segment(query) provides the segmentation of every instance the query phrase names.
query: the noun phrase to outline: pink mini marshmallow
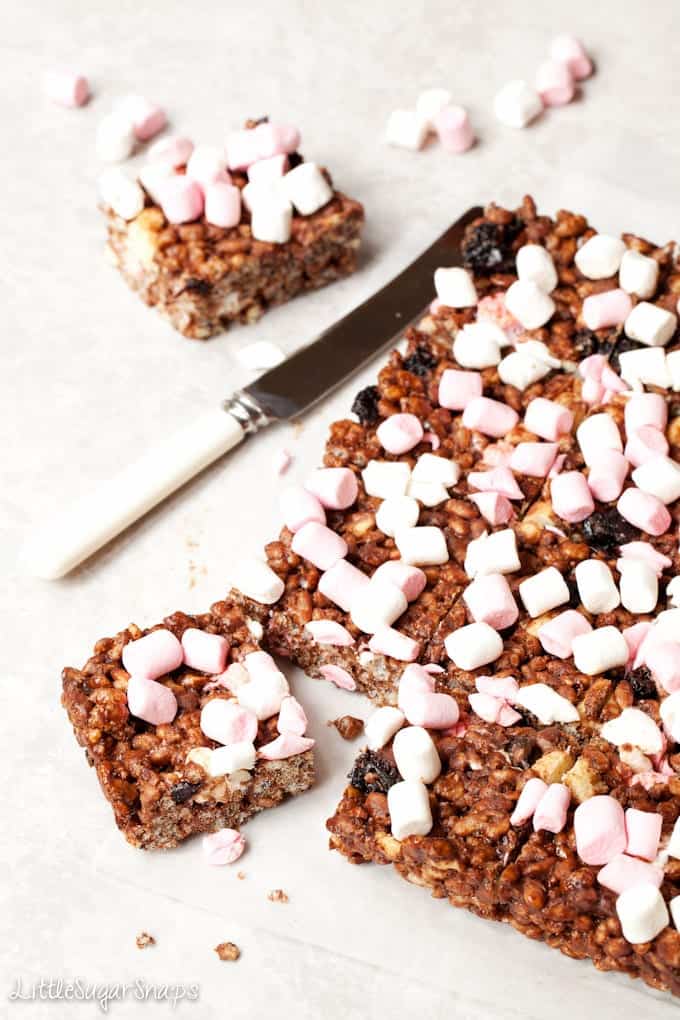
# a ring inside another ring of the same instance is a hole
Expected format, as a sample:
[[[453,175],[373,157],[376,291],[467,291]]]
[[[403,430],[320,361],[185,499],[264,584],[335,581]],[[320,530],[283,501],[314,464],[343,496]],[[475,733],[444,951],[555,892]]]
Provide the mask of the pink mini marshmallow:
[[[522,442],[516,446],[511,457],[510,466],[513,471],[533,477],[544,478],[548,475],[554,463],[558,450],[557,443],[541,442]]]
[[[621,393],[628,390],[628,386],[614,370],[608,364],[604,366],[600,380],[606,391],[614,393]]]
[[[160,164],[174,168],[186,165],[194,151],[194,143],[187,137],[175,135],[170,135],[164,137],[153,144],[148,151],[149,164]]]
[[[468,701],[473,712],[481,719],[489,723],[497,723],[501,711],[505,703],[502,699],[496,697],[490,694],[482,692],[474,692],[468,695]]]
[[[576,610],[570,609],[559,614],[541,626],[536,635],[545,651],[561,659],[566,659],[574,653],[572,647],[574,638],[591,631],[592,627],[588,620]]]
[[[644,659],[639,662],[636,661],[646,639],[653,629],[653,624],[649,621],[641,621],[621,631],[628,647],[628,664],[634,664],[635,669],[644,663]]]
[[[635,468],[660,455],[667,455],[669,451],[669,444],[663,432],[653,426],[643,426],[633,431],[628,431],[624,454],[627,459]]]
[[[650,535],[657,537],[665,533],[671,525],[671,515],[660,499],[635,487],[631,487],[623,492],[617,503],[617,510],[627,521]]]
[[[430,443],[433,451],[437,451],[441,445],[441,441],[439,437],[436,433],[432,432],[424,432],[423,437],[423,441]]]
[[[207,701],[201,710],[200,723],[202,732],[208,737],[223,745],[244,742],[252,743],[257,735],[258,725],[258,719],[254,712],[239,705],[236,700],[216,697]]]
[[[625,818],[628,842],[626,848],[626,853],[634,857],[638,857],[648,861],[654,861],[658,852],[663,822],[663,816],[659,813],[629,808],[625,812]]]
[[[333,664],[327,664],[320,666],[319,670],[323,677],[331,682],[337,687],[344,690],[352,691],[356,690],[356,682],[349,672],[343,668]]]
[[[581,41],[572,35],[562,34],[553,39],[550,48],[550,54],[552,59],[565,64],[575,80],[580,81],[590,76],[593,71],[593,66]]]
[[[541,397],[532,399],[526,409],[524,417],[525,428],[542,438],[551,441],[556,441],[562,436],[570,433],[574,423],[574,414],[567,408],[558,403]]]
[[[515,623],[519,615],[519,610],[505,576],[501,574],[488,574],[476,578],[466,589],[463,594],[464,600],[475,622],[483,622],[497,630],[505,629]]]
[[[598,405],[603,402],[605,394],[605,387],[598,381],[593,378],[589,377],[583,380],[581,388],[581,397],[584,402],[590,406]]]
[[[190,668],[213,674],[218,674],[223,672],[225,668],[230,645],[226,638],[220,635],[211,633],[195,628],[189,628],[183,632],[181,642],[184,655],[184,662]]]
[[[256,140],[260,159],[267,159],[280,154],[290,154],[296,151],[300,144],[301,138],[299,130],[293,126],[264,122],[257,125],[253,130]]]
[[[593,498],[584,475],[576,471],[569,471],[562,473],[551,480],[550,487],[553,509],[556,515],[561,519],[571,523],[579,523],[594,512],[595,506]]]
[[[587,482],[591,492],[596,499],[603,502],[612,502],[620,497],[629,468],[629,464],[624,455],[617,450],[606,450],[593,457],[589,469]]]
[[[591,865],[604,865],[626,849],[627,840],[624,811],[620,803],[614,798],[608,795],[597,795],[586,800],[577,807],[574,816],[574,828],[577,851],[584,863]]]
[[[635,393],[627,401],[624,412],[624,420],[627,433],[634,432],[638,429],[645,426],[651,426],[662,431],[666,429],[668,421],[668,407],[667,398],[658,393]]]
[[[598,382],[600,382],[604,371],[608,363],[605,355],[594,354],[582,360],[578,366],[578,373],[584,379],[592,378]]]
[[[511,443],[505,440],[499,440],[498,442],[490,443],[483,449],[482,456],[482,463],[490,467],[495,467],[504,466],[509,467],[514,447]]]
[[[427,577],[424,571],[418,567],[395,560],[389,560],[379,566],[373,575],[373,579],[385,581],[396,586],[402,591],[408,602],[412,602],[419,597],[427,583]]]
[[[548,60],[541,63],[537,70],[535,78],[535,87],[545,106],[558,106],[565,105],[572,101],[575,93],[574,79],[568,67],[562,61]]]
[[[326,514],[318,498],[311,492],[301,486],[290,486],[280,494],[279,505],[285,525],[291,532],[295,533],[306,524],[313,522],[323,525],[326,523]]]
[[[477,506],[482,517],[493,526],[507,524],[514,516],[514,511],[511,503],[507,497],[497,492],[481,492],[471,494],[467,497]]]
[[[496,721],[498,725],[505,727],[509,727],[514,725],[522,720],[521,714],[505,702],[502,702],[499,711],[498,716]]]
[[[227,165],[231,170],[245,170],[262,158],[258,141],[258,137],[254,129],[245,129],[230,133],[227,139],[225,150]]]
[[[650,543],[643,541],[633,541],[620,546],[620,554],[625,559],[637,559],[648,564],[656,573],[657,577],[661,577],[663,570],[672,567],[672,560],[668,557],[660,553],[651,546]]]
[[[382,654],[403,662],[414,662],[420,653],[421,646],[419,642],[391,627],[385,627],[378,631],[371,637],[368,647],[371,652]]]
[[[148,141],[162,130],[167,124],[166,113],[162,107],[141,96],[137,96],[130,99],[127,107],[132,120],[135,137],[140,141]]]
[[[305,630],[316,644],[346,647],[353,645],[355,643],[354,639],[347,629],[339,623],[333,620],[327,619],[312,620],[305,624]]]
[[[485,320],[493,322],[501,328],[512,343],[524,333],[524,329],[517,319],[509,311],[506,304],[505,291],[498,291],[480,299],[477,306],[478,320]]]
[[[348,549],[347,544],[342,537],[325,526],[316,522],[309,522],[301,527],[294,535],[291,546],[293,552],[312,563],[321,570],[325,571],[329,569],[346,556]]]
[[[414,696],[423,693],[433,693],[435,689],[435,681],[427,669],[415,663],[408,666],[401,675],[398,688],[398,707],[405,712],[408,701]]]
[[[204,204],[203,191],[198,183],[183,175],[177,175],[166,178],[158,184],[158,196],[161,207],[166,218],[170,223],[181,224],[198,219],[202,215]]]
[[[422,668],[428,673],[433,675],[437,675],[445,673],[446,671],[443,667],[437,664],[433,663],[429,663],[422,666]]]
[[[208,223],[224,228],[230,228],[239,224],[241,217],[241,192],[239,188],[226,181],[216,181],[206,185],[204,190],[205,202],[205,216]]]
[[[305,482],[305,488],[315,495],[324,508],[333,509],[347,509],[356,501],[358,494],[358,484],[356,476],[349,468],[320,468]]]
[[[475,135],[467,112],[462,106],[450,105],[440,110],[434,117],[433,125],[443,147],[446,151],[457,154],[465,152],[474,145]]]
[[[287,172],[289,164],[288,158],[286,154],[278,154],[266,159],[261,159],[250,165],[247,170],[249,182],[258,183],[270,183],[279,180]]]
[[[282,701],[277,722],[277,728],[280,734],[288,733],[303,737],[308,725],[308,721],[304,709],[294,696],[286,696]]]
[[[399,455],[408,452],[423,439],[423,427],[416,415],[404,413],[397,413],[389,417],[381,423],[376,432],[377,439],[386,451],[395,455]]]
[[[204,690],[220,687],[228,689],[233,693],[236,693],[239,687],[248,682],[250,678],[247,669],[240,663],[235,662],[230,664],[224,672],[213,678],[209,685],[204,686]]]
[[[136,640],[129,642],[123,647],[122,656],[123,667],[128,673],[153,680],[179,667],[184,662],[184,653],[181,643],[172,632],[164,628],[159,628]]]
[[[258,756],[265,760],[283,760],[304,753],[312,748],[316,744],[314,740],[294,733],[286,732],[281,734],[272,741],[258,748]]]
[[[504,436],[515,427],[519,419],[517,412],[507,404],[481,396],[472,399],[465,407],[462,419],[463,425],[467,428],[495,438],[499,438]]]
[[[489,694],[502,700],[514,702],[519,690],[519,686],[516,680],[512,677],[481,676],[476,678],[475,683],[478,692]]]
[[[318,590],[323,596],[346,612],[350,611],[351,605],[363,589],[369,582],[368,576],[346,560],[342,559],[321,575],[318,584]]]
[[[510,819],[510,823],[514,826],[522,825],[532,817],[538,805],[548,789],[547,785],[544,781],[537,777],[531,777],[525,784],[521,791]]]
[[[87,101],[90,94],[88,81],[86,77],[79,73],[68,68],[57,67],[46,72],[44,84],[46,94],[52,101],[60,105],[74,108],[84,105]]]
[[[664,874],[663,869],[622,853],[617,855],[598,872],[597,879],[601,885],[619,895],[628,889],[644,884],[651,884],[658,888],[661,886]]]
[[[417,692],[406,697],[404,711],[409,724],[437,730],[443,730],[455,725],[459,718],[459,708],[455,699],[450,695],[444,693],[428,692]]]
[[[558,454],[548,474],[548,478],[552,479],[561,473],[567,458],[566,459],[566,454]]]
[[[268,653],[262,650],[258,650],[247,654],[244,658],[244,665],[251,679],[255,679],[267,676],[272,673],[279,674],[280,672],[276,663],[272,656]]]
[[[127,689],[127,701],[129,710],[132,715],[153,725],[169,724],[175,717],[178,707],[176,696],[171,690],[155,680],[139,675],[132,675],[129,679]]]
[[[632,302],[628,292],[618,288],[597,294],[593,294],[585,298],[582,309],[582,317],[589,330],[596,330],[623,324],[632,310]],[[601,378],[600,381],[606,386],[605,380]]]
[[[559,783],[551,783],[536,806],[533,816],[533,825],[534,831],[546,830],[555,834],[561,832],[566,823],[568,810],[571,798],[571,792],[565,784]]]
[[[453,410],[464,410],[469,403],[474,399],[481,396],[483,392],[483,385],[481,373],[474,371],[469,371],[454,369],[446,369],[440,378],[438,394],[438,401],[441,406]]]
[[[668,693],[672,693],[680,689],[680,642],[667,640],[653,640],[645,654],[645,663],[652,673],[656,682]]]
[[[240,858],[245,849],[246,843],[245,838],[236,830],[228,828],[223,828],[214,833],[203,836],[202,843],[203,854],[209,864],[216,866],[223,866],[233,863]]]
[[[469,472],[467,481],[470,486],[484,492],[496,492],[511,500],[524,500],[524,494],[513,474],[509,467],[500,466],[484,472]]]

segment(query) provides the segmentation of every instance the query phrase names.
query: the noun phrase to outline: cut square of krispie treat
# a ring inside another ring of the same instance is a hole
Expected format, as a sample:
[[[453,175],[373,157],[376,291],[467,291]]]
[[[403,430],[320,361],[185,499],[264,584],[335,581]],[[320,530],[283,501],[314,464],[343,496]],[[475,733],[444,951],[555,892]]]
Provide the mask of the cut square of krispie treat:
[[[193,339],[207,339],[234,321],[253,323],[272,305],[281,304],[301,292],[318,288],[355,271],[364,215],[362,205],[334,188],[330,175],[312,162],[306,163],[297,151],[299,132],[263,120],[249,125],[229,138],[223,156],[217,148],[198,146],[184,165],[151,164],[140,171],[139,202],[128,207],[117,203],[116,194],[102,187],[110,253],[124,279],[146,304],[155,307],[181,334]]]
[[[95,768],[103,793],[111,804],[117,825],[131,844],[146,849],[168,849],[192,834],[239,827],[253,815],[307,789],[314,780],[313,741],[305,736],[306,717],[271,657],[261,650],[255,636],[261,628],[235,604],[224,600],[198,616],[175,613],[156,626],[142,631],[133,624],[114,637],[99,640],[83,669],[66,668],[63,673],[63,703],[89,764]]]

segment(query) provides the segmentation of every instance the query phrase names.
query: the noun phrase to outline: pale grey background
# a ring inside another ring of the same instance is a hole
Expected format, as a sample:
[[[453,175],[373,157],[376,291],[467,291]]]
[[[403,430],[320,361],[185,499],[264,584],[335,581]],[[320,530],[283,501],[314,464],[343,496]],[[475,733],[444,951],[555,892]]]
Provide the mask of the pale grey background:
[[[282,427],[239,450],[65,581],[47,584],[23,577],[16,554],[33,524],[88,490],[134,453],[246,380],[232,352],[260,338],[294,348],[353,306],[398,270],[468,204],[493,198],[514,204],[529,190],[549,212],[563,205],[585,211],[601,229],[633,229],[662,241],[679,234],[677,104],[680,83],[672,0],[644,5],[623,0],[438,2],[348,1],[340,5],[308,2],[49,2],[2,6],[0,260],[3,318],[2,481],[3,791],[0,1013],[35,1018],[96,1015],[93,1004],[3,1004],[14,979],[79,975],[89,981],[201,982],[201,1006],[186,1006],[180,1015],[235,1018],[290,1014],[300,1017],[559,1017],[570,995],[574,1013],[601,1018],[674,1015],[671,1003],[647,998],[642,990],[446,908],[377,869],[354,869],[326,851],[323,821],[333,808],[353,751],[322,724],[339,711],[366,711],[361,702],[295,677],[298,692],[312,702],[312,731],[322,738],[319,787],[310,795],[257,821],[247,830],[253,850],[241,862],[249,879],[237,883],[233,871],[208,871],[195,844],[171,856],[140,855],[120,839],[58,704],[61,665],[81,663],[94,640],[130,622],[151,623],[173,608],[199,609],[224,592],[233,558],[246,545],[253,550],[276,529],[274,455],[286,443],[297,455],[290,477],[303,476],[318,456],[321,428],[348,407],[356,382],[308,418],[301,433]],[[183,340],[131,295],[105,260],[95,198],[94,129],[115,98],[133,90],[166,104],[174,127],[201,141],[219,142],[245,116],[266,113],[302,126],[305,153],[328,164],[339,186],[367,204],[366,257],[357,277],[275,311],[254,328],[236,330],[204,345]],[[574,30],[590,45],[599,67],[578,103],[549,113],[525,133],[501,127],[490,114],[493,93],[508,77],[531,76],[557,30]],[[421,88],[446,85],[471,112],[481,143],[462,158],[433,147],[420,154],[385,148],[380,138],[389,110],[412,104]],[[74,61],[91,76],[95,99],[81,112],[52,107],[41,93],[41,72],[57,60]],[[218,963],[211,946],[227,938],[239,942],[244,952],[238,965]],[[112,1005],[115,1017],[168,1015],[166,1006]],[[157,947],[139,954],[133,938],[142,927],[157,935]],[[291,895],[288,906],[268,904],[265,891],[279,885]]]

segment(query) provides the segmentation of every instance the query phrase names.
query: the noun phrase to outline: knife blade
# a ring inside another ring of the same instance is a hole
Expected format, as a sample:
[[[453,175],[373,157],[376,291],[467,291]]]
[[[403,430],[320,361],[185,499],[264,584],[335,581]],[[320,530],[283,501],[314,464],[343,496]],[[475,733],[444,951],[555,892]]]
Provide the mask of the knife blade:
[[[270,423],[296,417],[319,402],[391,342],[422,312],[432,298],[434,271],[440,266],[461,265],[461,240],[467,225],[483,211],[475,206],[450,226],[428,249],[384,287],[296,353],[226,400],[159,444],[44,527],[26,546],[23,557],[24,566],[34,575],[48,580],[62,577],[246,437]]]

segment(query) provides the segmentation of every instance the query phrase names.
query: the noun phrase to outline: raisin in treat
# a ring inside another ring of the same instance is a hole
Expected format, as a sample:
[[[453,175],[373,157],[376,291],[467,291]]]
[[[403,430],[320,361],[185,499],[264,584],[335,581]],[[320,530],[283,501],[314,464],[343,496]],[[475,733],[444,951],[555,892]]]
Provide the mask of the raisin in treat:
[[[63,674],[63,702],[77,736],[113,810],[117,824],[130,844],[146,849],[171,848],[190,835],[240,827],[252,815],[310,787],[314,779],[312,740],[305,737],[306,717],[271,658],[260,650],[241,608],[228,601],[216,603],[209,612],[195,617],[177,612],[152,629],[142,630],[132,624],[118,635],[97,642],[94,653],[81,670],[66,668]]]
[[[146,304],[156,307],[181,334],[193,339],[207,339],[234,321],[255,322],[270,305],[281,304],[302,291],[318,288],[354,271],[364,217],[362,205],[333,188],[329,174],[314,162],[304,162],[297,152],[298,131],[265,121],[248,122],[248,126],[228,138],[225,155],[208,145],[177,153],[167,146],[150,156],[155,161],[140,171],[140,182],[102,179],[101,193],[108,224],[108,248],[124,279]]]

